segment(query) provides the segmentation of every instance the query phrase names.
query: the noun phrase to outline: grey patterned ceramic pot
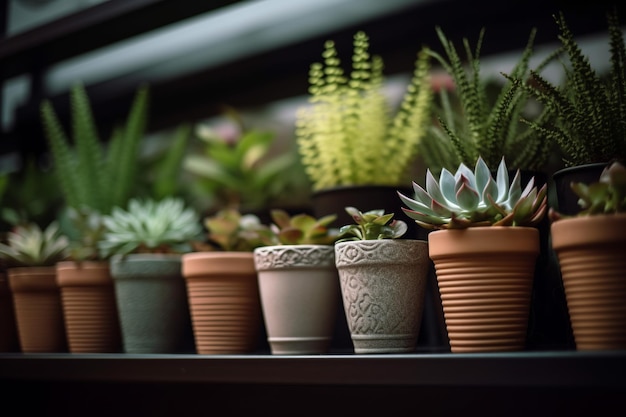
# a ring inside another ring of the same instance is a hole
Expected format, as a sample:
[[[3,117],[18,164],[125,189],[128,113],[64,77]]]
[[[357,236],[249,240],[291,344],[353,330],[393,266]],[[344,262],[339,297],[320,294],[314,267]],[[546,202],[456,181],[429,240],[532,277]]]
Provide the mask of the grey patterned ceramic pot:
[[[423,310],[424,296],[429,267],[428,246],[427,241],[403,239],[386,239],[342,242],[335,245],[335,260],[339,275],[344,308],[354,347],[356,354],[376,353],[402,353],[414,351],[419,333]]]

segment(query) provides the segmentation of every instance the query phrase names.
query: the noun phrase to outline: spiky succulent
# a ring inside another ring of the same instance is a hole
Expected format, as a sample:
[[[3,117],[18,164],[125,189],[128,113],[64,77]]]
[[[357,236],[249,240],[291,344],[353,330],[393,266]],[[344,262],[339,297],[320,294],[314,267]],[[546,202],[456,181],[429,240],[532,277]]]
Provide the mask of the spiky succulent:
[[[183,200],[179,198],[169,197],[158,201],[150,199],[145,200],[131,199],[126,210],[118,207],[113,208],[111,214],[104,216],[103,220],[107,230],[99,244],[101,256],[105,258],[114,254],[145,253],[184,253],[192,250],[191,242],[200,238],[202,229],[199,217],[193,209],[186,207]]]
[[[626,212],[626,167],[622,164],[618,162],[613,162],[604,169],[600,176],[599,180],[595,183],[587,184],[580,182],[572,182],[571,187],[574,192],[579,198],[578,203],[582,210],[572,217],[605,214],[623,213]],[[550,220],[555,221],[565,216],[551,208],[549,212]]]
[[[34,223],[17,226],[7,234],[7,243],[0,243],[0,257],[5,263],[7,267],[46,266],[54,266],[57,262],[66,258],[69,245],[69,239],[61,233],[57,222],[53,221],[44,229]]]
[[[473,171],[461,163],[454,175],[445,168],[441,172],[438,182],[428,169],[426,179],[426,190],[414,182],[414,197],[410,198],[398,192],[400,198],[408,208],[401,209],[420,226],[429,229],[455,229],[479,226],[535,226],[543,219],[547,209],[547,186],[544,184],[539,191],[534,184],[534,178],[530,179],[526,187],[522,190],[520,173],[518,169],[511,183],[504,158],[500,161],[495,180],[486,164],[480,156]]]
[[[338,217],[334,214],[324,216],[318,219],[311,215],[302,213],[291,216],[284,210],[275,209],[270,212],[273,222],[270,227],[274,235],[274,244],[312,244],[333,245],[338,236],[338,230],[333,228],[329,228],[329,225]]]
[[[255,248],[267,245],[273,244],[272,238],[273,236],[272,232],[268,226],[261,223],[258,216],[251,214],[242,215],[237,209],[222,209],[214,215],[203,219],[208,232],[209,248],[215,250],[245,252],[252,252]]]
[[[352,217],[356,224],[344,225],[339,230],[339,239],[336,243],[347,241],[367,240],[390,239],[398,238],[405,234],[408,228],[407,224],[403,220],[393,219],[394,213],[385,214],[384,209],[377,209],[368,211],[364,213],[354,207],[345,207],[346,212]]]

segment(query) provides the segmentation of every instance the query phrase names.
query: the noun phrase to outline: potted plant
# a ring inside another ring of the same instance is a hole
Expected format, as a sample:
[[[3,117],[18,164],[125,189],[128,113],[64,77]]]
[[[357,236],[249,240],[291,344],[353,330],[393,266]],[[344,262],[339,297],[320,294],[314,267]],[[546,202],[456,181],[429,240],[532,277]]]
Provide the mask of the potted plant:
[[[364,213],[353,207],[345,207],[346,212],[354,219],[355,224],[345,225],[340,228],[338,239],[335,245],[335,262],[339,275],[344,308],[351,335],[355,353],[396,353],[411,352],[415,350],[421,323],[425,290],[429,267],[428,246],[426,240],[399,239],[407,230],[407,224],[401,220],[393,220],[394,213],[385,214],[383,210],[372,210]]]
[[[413,199],[399,192],[400,199],[408,207],[403,207],[404,212],[420,226],[433,230],[428,236],[429,255],[434,263],[452,352],[522,351],[525,346],[535,262],[540,251],[539,232],[535,226],[544,218],[547,208],[545,183],[538,191],[532,178],[522,190],[519,169],[510,183],[504,158],[500,161],[495,178],[480,156],[473,171],[461,163],[454,174],[443,168],[438,180],[427,169],[425,189],[415,183]]]
[[[116,207],[103,219],[106,230],[103,238],[98,245],[102,257],[110,259],[110,271],[113,279],[120,321],[124,351],[128,353],[172,353],[193,350],[193,338],[185,282],[181,272],[181,255],[192,250],[192,242],[198,240],[202,230],[199,217],[193,209],[186,207],[182,199],[171,197],[157,201],[150,199],[131,199],[126,209]]]
[[[257,273],[262,311],[272,354],[313,354],[326,353],[330,348],[341,302],[339,283],[334,257],[334,244],[338,231],[328,227],[335,219],[335,215],[330,215],[319,218],[303,213],[291,216],[284,210],[274,209],[271,213],[274,222],[270,226],[273,232],[271,244],[254,249],[254,262]]]
[[[334,41],[329,40],[324,45],[323,62],[312,63],[309,71],[310,89],[309,105],[299,108],[296,117],[296,140],[303,165],[312,185],[312,197],[313,213],[317,218],[334,213],[339,224],[346,224],[352,221],[343,208],[347,206],[354,206],[366,210],[382,208],[387,212],[401,213],[395,192],[398,188],[410,184],[409,180],[412,166],[418,154],[418,144],[425,135],[430,121],[430,106],[433,94],[430,82],[430,59],[424,48],[417,55],[413,77],[395,115],[391,116],[393,109],[384,92],[383,63],[381,56],[371,56],[369,50],[369,37],[360,30],[353,37],[352,69],[349,76],[345,76]],[[417,227],[410,227],[408,236],[417,231]]]
[[[66,258],[69,241],[60,231],[58,223],[53,221],[44,229],[35,223],[20,224],[7,234],[6,243],[0,243],[0,258],[5,262],[9,284],[13,297],[20,346],[23,353],[46,352],[63,352],[67,350],[67,345],[59,287],[57,286],[55,264]]]
[[[577,203],[578,198],[572,191],[570,187],[571,182],[591,182],[596,180],[605,166],[615,160],[626,162],[626,127],[622,121],[626,118],[626,78],[623,71],[626,66],[626,47],[616,8],[607,12],[607,19],[610,53],[610,68],[607,74],[601,74],[593,68],[589,59],[583,53],[568,25],[562,11],[554,17],[559,31],[560,50],[564,69],[565,79],[561,86],[551,83],[537,71],[531,71],[530,83],[513,76],[510,77],[556,115],[551,124],[539,124],[530,119],[525,121],[548,139],[554,141],[560,149],[565,167],[553,173],[554,188],[556,192],[556,201],[554,205],[562,214],[574,214],[581,209]]]
[[[196,251],[182,255],[182,273],[186,283],[196,348],[199,354],[227,354],[248,353],[258,348],[263,324],[256,270],[254,263],[253,250],[268,243],[270,231],[268,227],[262,224],[257,216],[251,214],[243,215],[236,209],[231,208],[221,210],[214,215],[204,218],[204,224],[207,231],[208,242],[201,246],[196,246]]]
[[[626,262],[624,255],[626,220],[626,166],[614,161],[604,169],[598,181],[591,183],[573,182],[571,186],[573,191],[578,197],[581,210],[575,215],[565,215],[552,208],[548,211],[551,222],[552,245],[558,257],[577,350],[626,349],[626,310],[623,305],[626,294],[626,283],[624,277]]]

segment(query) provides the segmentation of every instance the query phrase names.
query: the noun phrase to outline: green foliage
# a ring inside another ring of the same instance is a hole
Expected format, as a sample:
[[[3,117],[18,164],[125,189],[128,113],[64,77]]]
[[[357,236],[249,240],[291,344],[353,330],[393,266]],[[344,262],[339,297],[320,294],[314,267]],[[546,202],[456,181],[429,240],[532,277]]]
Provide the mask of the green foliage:
[[[445,88],[440,91],[435,111],[439,122],[432,125],[427,139],[422,141],[420,151],[428,167],[438,174],[442,168],[452,170],[461,163],[472,166],[481,156],[488,165],[495,166],[504,155],[512,168],[534,170],[543,168],[550,155],[553,145],[519,119],[524,115],[542,124],[552,116],[546,107],[537,113],[537,102],[531,102],[529,94],[516,83],[510,80],[487,79],[480,74],[480,55],[485,33],[484,27],[480,32],[476,46],[473,51],[467,38],[463,39],[465,58],[461,57],[453,42],[447,38],[440,27],[435,27],[446,57],[432,50],[428,50],[429,54],[439,62],[455,83],[455,90],[451,95]],[[529,61],[532,55],[536,30],[533,29],[522,53],[511,74],[522,80],[530,76]]]
[[[626,161],[626,72],[626,48],[616,9],[612,9],[607,15],[610,52],[610,70],[606,76],[598,73],[592,66],[588,58],[584,55],[567,24],[563,12],[559,13],[555,18],[559,31],[560,49],[566,57],[562,62],[565,72],[565,82],[561,85],[556,85],[543,78],[538,71],[531,71],[532,77],[530,83],[525,83],[514,76],[510,77],[533,95],[557,116],[554,123],[544,126],[529,120],[525,122],[559,145],[563,156],[563,160],[566,166],[573,166],[591,163],[604,163],[616,160]]]
[[[397,113],[392,117],[392,110],[383,91],[383,62],[379,56],[369,56],[369,37],[362,31],[355,33],[353,44],[352,69],[348,77],[344,74],[334,42],[329,40],[324,44],[323,63],[311,64],[309,75],[310,91],[309,106],[298,109],[296,124],[296,137],[300,155],[307,174],[315,190],[342,185],[363,185],[377,184],[396,185],[402,183],[418,153],[418,145],[425,133],[430,122],[430,104],[432,100],[432,91],[430,83],[430,60],[424,49],[419,52],[416,61],[413,76]]]
[[[414,197],[410,198],[400,193],[399,197],[408,208],[402,207],[403,211],[420,226],[427,229],[459,229],[478,226],[536,226],[543,218],[547,209],[547,184],[538,191],[532,178],[522,191],[519,169],[510,184],[507,168],[503,157],[497,169],[497,177],[494,179],[488,166],[480,156],[473,171],[461,163],[454,175],[443,167],[438,182],[428,169],[426,177],[426,190],[413,182]]]
[[[138,89],[125,125],[116,127],[109,142],[107,150],[103,149],[98,133],[85,89],[81,84],[77,84],[71,89],[72,131],[72,142],[70,142],[49,100],[44,100],[41,105],[41,114],[44,131],[50,147],[56,177],[67,206],[80,210],[85,207],[104,213],[109,213],[114,206],[125,206],[136,185],[140,140],[144,134],[147,116],[148,92],[147,86]]]
[[[272,231],[270,230],[269,226],[262,224],[257,216],[251,214],[243,215],[236,209],[229,208],[218,211],[215,215],[205,218],[204,223],[208,233],[208,239],[212,247],[216,247],[220,250],[225,251],[251,252],[258,247],[274,244]]]
[[[94,260],[103,260],[99,251],[99,242],[103,239],[106,229],[104,224],[103,215],[96,211],[85,207],[79,210],[72,207],[67,207],[64,213],[64,218],[67,222],[63,228],[64,232],[70,240],[68,252],[68,258],[75,261]]]
[[[345,210],[354,220],[356,224],[345,225],[340,228],[337,243],[347,241],[367,240],[390,239],[399,238],[405,234],[408,228],[407,224],[401,220],[393,220],[394,213],[385,214],[383,210],[371,210],[364,213],[353,207],[346,207]]]
[[[286,245],[311,244],[332,245],[336,241],[338,234],[338,230],[327,227],[338,217],[334,214],[324,216],[318,219],[305,213],[302,213],[291,216],[285,211],[280,209],[275,209],[270,212],[273,222],[270,226],[273,233],[273,244],[277,245],[282,244]]]
[[[7,233],[6,243],[0,243],[0,259],[4,261],[6,267],[54,266],[56,263],[65,259],[67,250],[69,245],[69,239],[60,232],[57,222],[52,222],[44,229],[35,223],[16,226],[13,230]]]
[[[192,242],[200,237],[202,230],[199,217],[193,209],[186,207],[183,200],[179,198],[169,197],[159,201],[148,199],[143,200],[133,199],[129,201],[127,210],[115,206],[110,214],[103,217],[103,221],[106,228],[103,238],[98,244],[101,257],[106,258],[114,254],[145,253],[183,253],[192,251]]]
[[[278,198],[293,182],[296,177],[291,174],[297,166],[296,154],[288,152],[275,155],[270,155],[271,147],[275,140],[275,133],[253,129],[246,129],[236,113],[232,112],[228,114],[236,121],[237,138],[229,138],[205,125],[197,126],[196,135],[205,145],[203,153],[187,155],[184,161],[185,169],[196,176],[204,194],[216,196],[216,201],[211,204],[215,209],[230,208],[241,210],[254,210],[265,207]]]

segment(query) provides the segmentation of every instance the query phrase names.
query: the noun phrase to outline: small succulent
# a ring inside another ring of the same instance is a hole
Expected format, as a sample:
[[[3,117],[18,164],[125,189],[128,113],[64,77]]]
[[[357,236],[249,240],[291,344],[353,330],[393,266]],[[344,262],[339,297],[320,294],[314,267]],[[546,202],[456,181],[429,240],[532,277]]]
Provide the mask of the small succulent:
[[[394,213],[385,214],[383,209],[379,209],[371,210],[364,213],[354,207],[346,207],[345,210],[354,220],[357,224],[344,225],[339,230],[339,238],[338,242],[364,240],[391,239],[398,238],[404,235],[408,228],[407,224],[401,220],[393,220]]]
[[[334,244],[338,236],[338,230],[333,228],[327,227],[338,217],[334,214],[327,215],[318,219],[306,213],[302,213],[291,216],[285,211],[280,209],[275,209],[270,212],[273,222],[270,226],[274,236],[274,244],[294,245],[301,244],[315,244],[330,245]]]
[[[114,254],[145,253],[184,253],[192,250],[191,243],[201,235],[202,229],[199,217],[193,209],[186,207],[182,199],[173,197],[169,197],[158,201],[150,199],[144,200],[130,199],[127,210],[117,207],[113,208],[111,214],[104,216],[103,220],[107,229],[103,239],[98,243],[102,258],[106,258]]]
[[[204,224],[208,232],[208,238],[210,245],[204,249],[209,250],[215,250],[245,252],[252,252],[255,248],[271,244],[273,235],[269,227],[261,223],[257,215],[250,214],[242,215],[238,210],[230,208],[221,210],[214,215],[204,219]]]
[[[2,259],[7,267],[51,266],[66,258],[69,245],[69,239],[61,233],[57,222],[53,221],[44,229],[35,223],[31,223],[17,226],[7,234],[7,243],[0,243],[0,259]]]
[[[542,220],[547,210],[547,186],[545,185],[538,191],[533,177],[522,191],[520,173],[519,169],[510,183],[508,172],[504,158],[500,161],[495,181],[487,164],[479,156],[474,171],[461,163],[454,175],[446,169],[442,170],[438,182],[428,169],[426,176],[426,190],[414,182],[414,198],[410,198],[398,192],[400,198],[408,208],[402,207],[403,211],[419,225],[427,229],[456,229],[479,226],[535,226]]]
[[[605,168],[601,174],[598,182],[587,184],[580,182],[572,182],[571,187],[574,192],[579,198],[578,203],[582,210],[575,215],[569,217],[619,213],[626,212],[626,167],[622,164],[618,162],[613,162]],[[551,208],[549,211],[549,217],[552,222],[565,216]]]
[[[68,207],[66,214],[69,225],[67,226],[72,229],[66,233],[70,240],[70,244],[68,250],[68,258],[75,261],[92,260],[101,260],[99,249],[98,247],[99,243],[104,237],[106,230],[103,219],[103,215],[97,211],[87,206],[83,206],[80,210],[73,207]]]

